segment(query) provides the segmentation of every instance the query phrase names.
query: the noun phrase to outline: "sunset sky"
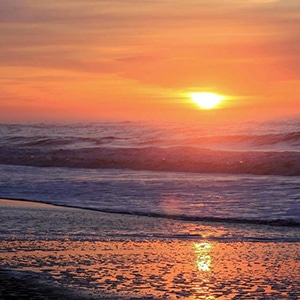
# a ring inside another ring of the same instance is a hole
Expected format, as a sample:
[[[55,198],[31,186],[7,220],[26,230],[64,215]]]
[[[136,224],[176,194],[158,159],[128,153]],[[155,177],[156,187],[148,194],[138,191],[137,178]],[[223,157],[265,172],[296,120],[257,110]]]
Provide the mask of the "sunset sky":
[[[300,115],[300,0],[294,0],[163,0],[65,0],[55,1],[21,0],[0,0],[0,122],[135,120],[194,120],[212,115],[212,111],[203,110],[192,101],[188,94],[198,92],[212,92],[227,96],[213,112],[214,118],[270,118]]]

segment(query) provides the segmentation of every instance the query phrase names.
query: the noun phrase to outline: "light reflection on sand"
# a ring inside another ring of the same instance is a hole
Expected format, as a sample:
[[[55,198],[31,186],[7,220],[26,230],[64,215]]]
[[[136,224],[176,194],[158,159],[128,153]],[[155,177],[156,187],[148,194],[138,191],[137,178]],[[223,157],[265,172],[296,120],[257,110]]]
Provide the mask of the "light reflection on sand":
[[[2,266],[32,271],[50,275],[55,282],[73,288],[86,289],[93,292],[96,297],[98,294],[117,295],[124,297],[168,297],[167,299],[183,298],[188,299],[230,299],[251,293],[256,297],[271,296],[275,299],[283,299],[283,295],[291,295],[285,299],[292,299],[300,287],[299,268],[299,255],[297,251],[299,244],[253,243],[211,243],[203,242],[154,240],[144,241],[133,240],[121,241],[114,240],[101,242],[79,241],[1,241],[0,260]]]
[[[196,256],[196,264],[197,268],[199,271],[208,272],[210,271],[211,260],[210,251],[212,247],[213,247],[211,243],[206,242],[202,242],[200,243],[194,243],[195,252]]]
[[[74,289],[86,290],[97,299],[109,299],[110,295],[118,298],[181,299],[242,299],[246,295],[253,299],[298,299],[300,287],[300,265],[299,242],[292,243],[274,242],[227,242],[213,241],[208,238],[212,233],[209,228],[223,234],[225,229],[200,225],[195,227],[185,222],[169,222],[152,218],[139,218],[128,216],[108,215],[71,209],[48,207],[46,211],[41,205],[37,210],[20,208],[6,209],[3,205],[2,225],[0,237],[0,268],[14,268],[37,272],[41,278],[46,275],[57,284]],[[168,238],[123,236],[118,234],[115,238],[103,235],[103,231],[111,232],[116,225],[115,231],[134,229],[139,225],[154,229],[160,222],[164,222],[160,225],[175,230],[174,224],[186,226],[185,230],[197,233],[197,239]],[[90,232],[93,227],[94,235],[86,236],[85,232]],[[82,232],[78,236],[77,231]]]

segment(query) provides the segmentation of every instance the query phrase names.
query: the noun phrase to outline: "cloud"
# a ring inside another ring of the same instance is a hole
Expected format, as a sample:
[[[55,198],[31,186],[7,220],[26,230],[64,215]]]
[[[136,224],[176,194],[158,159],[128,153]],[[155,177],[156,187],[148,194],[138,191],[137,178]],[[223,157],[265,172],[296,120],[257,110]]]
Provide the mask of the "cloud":
[[[64,69],[81,72],[126,74],[137,73],[148,72],[151,63],[155,69],[164,64],[167,69],[170,61],[175,61],[177,65],[184,61],[196,59],[197,53],[205,57],[211,53],[223,62],[234,53],[237,61],[246,58],[261,56],[281,57],[287,61],[299,54],[300,37],[296,34],[299,23],[300,5],[293,1],[223,0],[186,0],[145,1],[133,0],[77,0],[47,1],[25,0],[2,0],[0,14],[1,53],[0,62],[2,66],[22,66],[55,69]],[[129,70],[133,65],[141,71],[133,72]],[[232,57],[230,63],[235,63]]]

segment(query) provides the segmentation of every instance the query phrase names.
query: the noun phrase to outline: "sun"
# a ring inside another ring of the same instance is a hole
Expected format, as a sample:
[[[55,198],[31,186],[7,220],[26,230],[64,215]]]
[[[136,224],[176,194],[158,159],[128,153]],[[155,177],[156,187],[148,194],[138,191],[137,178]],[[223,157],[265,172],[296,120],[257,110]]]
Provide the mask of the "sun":
[[[221,95],[215,93],[209,92],[193,92],[195,93],[190,93],[189,95],[193,102],[194,102],[200,107],[203,109],[212,109],[216,107],[219,103],[225,99],[225,97]]]

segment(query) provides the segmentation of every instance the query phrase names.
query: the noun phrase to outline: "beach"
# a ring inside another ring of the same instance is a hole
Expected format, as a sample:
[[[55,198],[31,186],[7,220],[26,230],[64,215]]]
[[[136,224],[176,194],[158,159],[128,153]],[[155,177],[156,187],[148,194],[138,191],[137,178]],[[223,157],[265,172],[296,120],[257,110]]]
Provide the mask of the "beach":
[[[300,265],[299,242],[234,241],[228,242],[215,241],[204,237],[204,231],[209,237],[209,232],[214,226],[210,224],[197,224],[199,230],[203,229],[203,238],[187,239],[178,237],[172,238],[138,235],[135,229],[138,223],[148,226],[152,223],[169,222],[168,226],[172,227],[172,220],[162,220],[158,218],[114,214],[21,201],[0,200],[1,212],[1,228],[0,271],[1,280],[0,299],[27,299],[26,295],[34,295],[30,299],[172,299],[300,299]],[[213,230],[226,231],[226,227],[220,224]],[[85,235],[85,231],[93,231],[93,235]],[[186,226],[186,222],[182,221],[182,226]],[[109,234],[109,227],[114,234]],[[102,227],[104,232],[99,232]]]

